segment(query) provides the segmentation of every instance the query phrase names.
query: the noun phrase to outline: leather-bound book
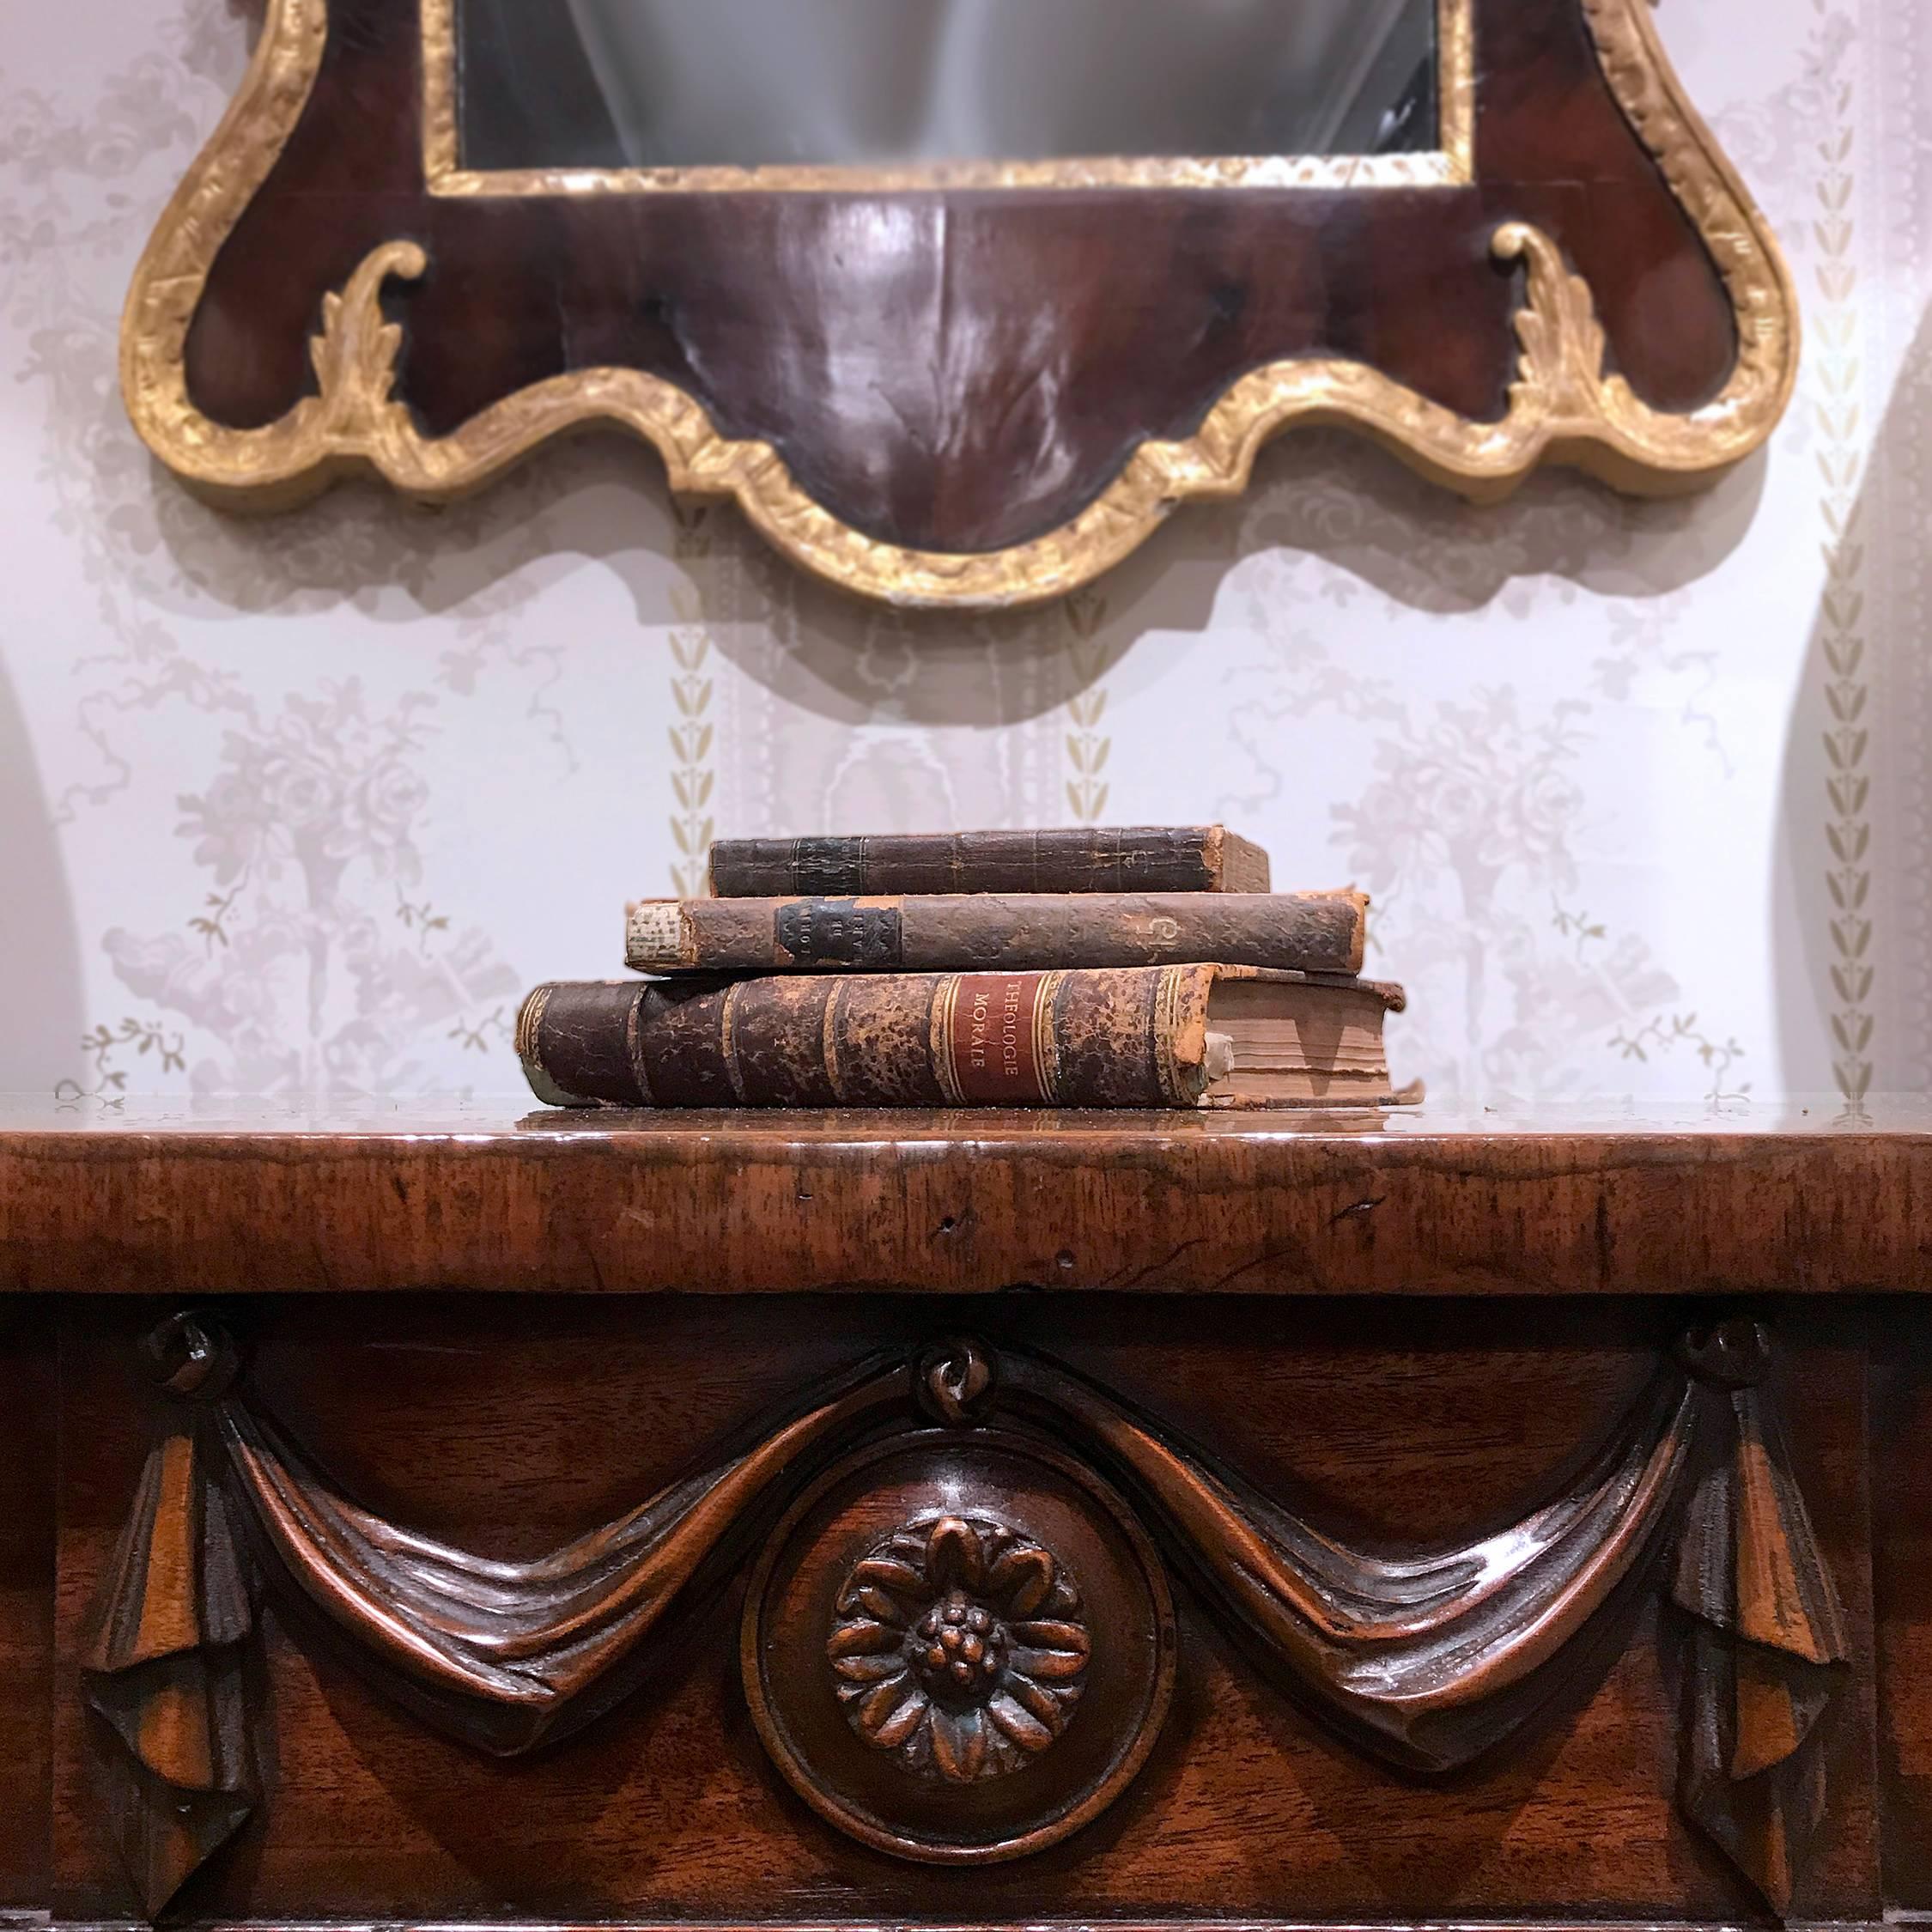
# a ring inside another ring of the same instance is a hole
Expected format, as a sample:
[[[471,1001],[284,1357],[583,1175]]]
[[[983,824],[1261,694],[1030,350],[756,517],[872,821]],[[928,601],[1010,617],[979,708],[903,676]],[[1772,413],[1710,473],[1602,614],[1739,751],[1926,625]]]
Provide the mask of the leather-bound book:
[[[636,970],[657,974],[931,970],[1131,966],[1204,960],[1281,969],[1353,975],[1363,966],[1367,898],[1353,890],[1289,894],[951,895],[877,898],[646,900],[629,907],[625,963]]]
[[[1379,1103],[1391,1098],[1382,1024],[1403,997],[1395,987],[1211,964],[1086,970],[556,983],[536,987],[518,1016],[517,1049],[538,1098],[556,1106],[702,1107],[962,1106],[1143,1108]]]
[[[981,831],[921,835],[728,840],[713,843],[709,863],[710,890],[714,896],[742,897],[974,893],[1267,892],[1271,884],[1268,855],[1260,847],[1219,825]]]

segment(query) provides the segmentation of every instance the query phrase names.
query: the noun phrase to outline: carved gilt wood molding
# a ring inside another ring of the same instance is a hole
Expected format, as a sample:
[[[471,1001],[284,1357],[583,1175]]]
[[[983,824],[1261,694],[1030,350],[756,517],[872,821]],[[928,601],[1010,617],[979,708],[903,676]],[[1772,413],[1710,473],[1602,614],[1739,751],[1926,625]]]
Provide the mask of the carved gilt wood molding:
[[[1704,485],[1759,447],[1779,418],[1795,384],[1799,327],[1790,278],[1764,219],[1672,75],[1642,0],[1578,0],[1609,87],[1716,263],[1736,324],[1737,356],[1721,392],[1684,414],[1651,409],[1609,364],[1591,290],[1546,232],[1523,222],[1499,222],[1491,239],[1498,259],[1522,266],[1517,370],[1503,416],[1488,422],[1461,416],[1361,362],[1318,355],[1271,362],[1234,381],[1188,436],[1141,440],[1111,481],[1070,520],[1031,540],[985,551],[906,548],[863,532],[813,499],[769,441],[731,440],[693,396],[659,375],[615,366],[575,369],[507,394],[446,435],[426,435],[394,390],[403,333],[382,312],[385,286],[420,277],[431,264],[421,242],[398,236],[372,249],[325,307],[312,350],[316,391],[261,427],[234,428],[204,414],[189,392],[187,339],[216,256],[282,154],[307,104],[328,36],[326,0],[271,0],[265,28],[238,97],[165,212],[137,270],[124,315],[120,374],[129,414],[149,447],[194,489],[231,507],[276,508],[304,501],[347,475],[371,475],[423,503],[444,503],[484,487],[552,437],[592,424],[614,425],[657,448],[677,494],[732,500],[779,550],[834,584],[903,606],[1012,607],[1061,597],[1127,557],[1183,501],[1239,495],[1265,441],[1295,424],[1341,424],[1365,433],[1424,475],[1478,501],[1504,497],[1541,463],[1571,465],[1627,490],[1660,495]],[[454,149],[453,107],[445,97],[423,123],[431,193],[482,194],[486,187],[446,167]],[[1459,0],[1443,0],[1445,74],[1470,57],[1468,15]],[[1454,85],[1445,88],[1451,163],[1462,123]],[[429,22],[447,19],[447,0],[425,0]]]
[[[397,1527],[341,1496],[248,1400],[235,1347],[205,1315],[165,1321],[146,1345],[167,1412],[97,1599],[82,1656],[88,1701],[112,1731],[106,1795],[142,1908],[153,1917],[261,1805],[261,1688],[252,1652],[265,1592],[410,1711],[476,1749],[516,1756],[579,1728],[632,1691],[658,1655],[659,1631],[721,1589],[757,1543],[740,1637],[744,1692],[761,1741],[801,1798],[832,1825],[880,1850],[926,1863],[980,1863],[1021,1857],[1068,1836],[1119,1798],[1157,1741],[1182,1659],[1160,1546],[1313,1716],[1368,1755],[1426,1776],[1475,1764],[1603,1667],[1591,1635],[1659,1574],[1680,1623],[1684,1709],[1679,1801],[1774,1911],[1788,1909],[1825,1802],[1821,1728],[1846,1659],[1842,1613],[1793,1475],[1768,1388],[1769,1337],[1747,1321],[1687,1337],[1601,1450],[1547,1503],[1498,1532],[1450,1548],[1370,1555],[1327,1538],[1097,1385],[1042,1358],[957,1342],[859,1365],[773,1425],[567,1546],[522,1563],[491,1559]]]

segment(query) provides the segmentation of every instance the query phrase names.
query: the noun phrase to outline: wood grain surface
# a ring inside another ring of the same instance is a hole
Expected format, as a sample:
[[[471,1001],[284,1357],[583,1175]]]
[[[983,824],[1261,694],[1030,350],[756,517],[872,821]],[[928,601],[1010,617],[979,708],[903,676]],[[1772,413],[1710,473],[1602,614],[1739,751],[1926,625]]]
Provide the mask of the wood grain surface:
[[[0,1913],[44,1907],[50,1888],[48,1789],[53,1656],[54,1488],[57,1422],[54,1307],[42,1301],[0,1302],[0,1427],[5,1450],[0,1456]]]
[[[1681,1819],[1674,1798],[1679,1704],[1655,1599],[1622,1621],[1574,1692],[1522,1747],[1445,1779],[1400,1776],[1329,1738],[1185,1590],[1177,1699],[1145,1771],[1097,1823],[1021,1864],[966,1873],[910,1866],[843,1838],[794,1798],[756,1744],[737,1681],[737,1599],[728,1592],[626,1703],[556,1750],[505,1762],[439,1735],[380,1693],[317,1632],[270,1616],[266,1663],[276,1738],[271,1805],[181,1895],[182,1914],[233,1918],[674,1918],[940,1924],[1198,1917],[1205,1901],[1242,1920],[1743,1919],[1757,1913],[1733,1869]],[[1597,1443],[1652,1371],[1678,1312],[1630,1304],[1384,1306],[1237,1299],[1210,1324],[1185,1302],[1127,1297],[943,1308],[914,1297],[775,1303],[400,1297],[361,1303],[353,1324],[325,1297],[241,1300],[225,1311],[251,1347],[252,1385],[347,1492],[395,1522],[508,1559],[577,1534],[689,1466],[705,1443],[782,1403],[799,1381],[953,1315],[993,1314],[996,1340],[1042,1345],[1154,1411],[1196,1425],[1216,1454],[1332,1533],[1389,1546],[1452,1539],[1522,1511]],[[94,1783],[100,1739],[70,1686],[84,1616],[146,1451],[152,1403],[133,1366],[153,1305],[94,1301],[65,1310],[53,1909],[64,1918],[125,1914],[129,1896]],[[1862,1353],[1829,1310],[1784,1320],[1795,1466],[1844,1598],[1856,1676],[1832,1733],[1828,1814],[1795,1917],[1877,1917]]]
[[[11,1107],[0,1122],[0,1907],[80,1924],[137,1916],[105,1783],[123,1747],[86,1701],[88,1620],[168,1407],[141,1355],[156,1321],[209,1299],[238,1345],[246,1395],[337,1495],[399,1528],[516,1566],[605,1525],[860,1360],[971,1333],[1002,1361],[1047,1355],[1331,1542],[1382,1558],[1470,1545],[1578,1482],[1687,1329],[1746,1313],[1776,1338],[1765,1400],[1786,1418],[1759,1501],[1803,1510],[1844,1617],[1818,1760],[1824,1809],[1786,1916],[1862,1926],[1932,1905],[1932,1310],[1923,1303],[1932,1106],[1899,1106],[1856,1123],[1797,1104],[1726,1119],[1405,1116],[1226,1123],[1163,1116],[696,1116],[556,1126],[473,1106],[318,1117],[263,1108],[206,1113],[132,1104],[117,1115]],[[171,1921],[902,1927],[1465,1927],[1767,1923],[1760,1895],[1685,1813],[1679,1762],[1711,1653],[1688,1638],[1681,1576],[1622,1600],[1515,1741],[1444,1775],[1393,1767],[1334,1731],[1261,1631],[1198,1586],[1182,1529],[1155,1507],[1145,1521],[1171,1571],[1179,1625],[1173,1707],[1138,1776],[1094,1821],[1036,1856],[969,1872],[911,1863],[851,1839],[799,1797],[759,1744],[740,1679],[741,1577],[718,1577],[679,1611],[622,1699],[579,1733],[508,1759],[434,1727],[294,1591],[264,1595],[250,1708],[263,1717],[264,1801],[176,1894]],[[1002,1427],[1081,1449],[1016,1370]],[[1172,1484],[1121,1464],[1108,1470],[1138,1511]],[[1729,1385],[1706,1349],[1686,1352],[1722,1411]],[[1061,1528],[1024,1525],[1091,1573]],[[1777,1717],[1752,1676],[1752,1722]]]
[[[1847,1124],[1829,1108],[1617,1124],[1558,1115],[1516,1121],[1412,1112],[1227,1116],[975,1113],[580,1114],[453,1109],[314,1117],[267,1109],[223,1115],[160,1108],[106,1115],[21,1108],[0,1115],[0,1291],[74,1293],[453,1288],[506,1291],[781,1292],[826,1289],[977,1292],[1016,1287],[1188,1292],[1516,1294],[1923,1292],[1932,1281],[1932,1112],[1922,1105]]]
[[[1874,1601],[1877,1620],[1878,1772],[1885,1805],[1885,1885],[1887,1898],[1906,1911],[1932,1913],[1932,1698],[1926,1693],[1932,1684],[1932,1320],[1917,1305],[1890,1313],[1879,1334],[1873,1379],[1871,1420]]]

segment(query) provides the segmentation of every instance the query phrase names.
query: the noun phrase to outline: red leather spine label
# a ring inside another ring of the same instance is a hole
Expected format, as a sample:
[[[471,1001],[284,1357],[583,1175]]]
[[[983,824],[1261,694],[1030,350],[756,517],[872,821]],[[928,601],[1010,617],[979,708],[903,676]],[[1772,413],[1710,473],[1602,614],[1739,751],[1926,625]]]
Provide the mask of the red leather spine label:
[[[1064,976],[1055,972],[960,974],[951,989],[950,1056],[952,1081],[963,1103],[1024,1106],[1054,1100],[1051,985]]]

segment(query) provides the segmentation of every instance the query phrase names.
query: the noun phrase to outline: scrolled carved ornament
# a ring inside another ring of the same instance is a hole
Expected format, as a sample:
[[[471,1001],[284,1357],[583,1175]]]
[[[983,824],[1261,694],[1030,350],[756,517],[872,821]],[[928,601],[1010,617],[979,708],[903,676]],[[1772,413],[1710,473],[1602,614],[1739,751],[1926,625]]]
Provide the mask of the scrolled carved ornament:
[[[899,1856],[955,1864],[1019,1856],[1076,1831],[1126,1789],[1161,1730],[1178,1658],[1166,1563],[1182,1565],[1212,1611],[1239,1628],[1305,1710],[1374,1759],[1424,1774],[1466,1766],[1522,1730],[1562,1686],[1590,1669],[1589,1633],[1632,1591],[1660,1583],[1675,1608],[1683,1688],[1679,1801],[1776,1911],[1788,1908],[1824,1803],[1822,1723],[1845,1666],[1844,1619],[1790,1465],[1768,1385],[1771,1339],[1752,1321],[1687,1335],[1584,1470],[1522,1520],[1456,1547],[1370,1555],[1327,1537],[1096,1384],[1041,1356],[957,1342],[860,1364],[750,1440],[720,1451],[618,1519],[532,1561],[506,1562],[418,1535],[341,1496],[251,1400],[235,1346],[209,1315],[179,1315],[145,1344],[164,1414],[93,1613],[82,1658],[87,1698],[107,1727],[111,1815],[142,1907],[154,1917],[262,1804],[260,1687],[252,1656],[264,1595],[321,1624],[368,1677],[422,1719],[477,1749],[516,1755],[579,1727],[635,1686],[665,1625],[720,1590],[755,1544],[740,1644],[746,1695],[762,1741],[803,1799],[838,1828]]]
[[[1242,493],[1262,443],[1295,424],[1345,424],[1471,499],[1504,496],[1542,462],[1573,465],[1632,491],[1674,492],[1710,482],[1762,445],[1790,398],[1798,358],[1795,296],[1767,224],[1672,75],[1642,0],[1440,0],[1439,154],[1182,162],[1006,167],[963,186],[847,173],[805,184],[752,171],[720,194],[705,170],[481,175],[460,165],[450,0],[273,0],[237,100],[169,205],[137,269],[124,318],[120,374],[131,418],[149,447],[197,492],[233,507],[281,507],[359,474],[434,504],[482,489],[555,436],[604,423],[654,446],[677,493],[732,500],[781,552],[835,584],[904,606],[1006,607],[1064,596],[1129,555],[1182,502]]]

